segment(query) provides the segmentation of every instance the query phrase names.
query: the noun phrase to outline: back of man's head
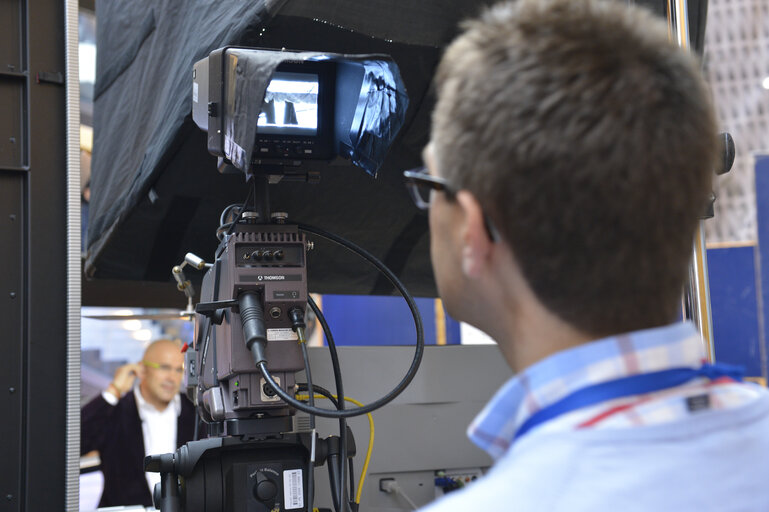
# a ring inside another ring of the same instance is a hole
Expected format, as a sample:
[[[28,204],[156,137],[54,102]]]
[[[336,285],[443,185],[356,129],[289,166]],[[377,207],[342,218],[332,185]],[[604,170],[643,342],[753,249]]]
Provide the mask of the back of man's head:
[[[672,322],[686,276],[694,232],[710,191],[716,134],[713,110],[695,58],[669,43],[665,23],[640,8],[613,1],[571,0],[520,0],[490,8],[479,20],[466,23],[466,31],[447,49],[436,78],[438,101],[433,117],[432,143],[438,172],[455,187],[471,191],[491,218],[541,303],[562,319],[588,334],[605,335]]]

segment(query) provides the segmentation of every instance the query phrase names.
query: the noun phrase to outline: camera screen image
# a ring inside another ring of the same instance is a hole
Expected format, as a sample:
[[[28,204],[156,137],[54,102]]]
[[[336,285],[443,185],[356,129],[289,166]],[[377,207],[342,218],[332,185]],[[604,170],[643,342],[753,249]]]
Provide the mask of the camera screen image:
[[[264,134],[316,136],[318,128],[318,102],[319,78],[317,74],[285,72],[278,71],[274,75],[266,90],[263,107],[257,122],[257,133]]]

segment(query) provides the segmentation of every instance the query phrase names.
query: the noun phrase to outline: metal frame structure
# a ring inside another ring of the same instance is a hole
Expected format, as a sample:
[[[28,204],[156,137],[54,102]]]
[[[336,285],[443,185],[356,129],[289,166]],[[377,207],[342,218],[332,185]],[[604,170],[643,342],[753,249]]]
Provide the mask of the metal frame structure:
[[[67,227],[67,215],[76,216],[79,209],[79,142],[75,153],[67,148],[67,129],[73,142],[76,110],[66,108],[66,76],[74,70],[66,65],[65,54],[73,57],[72,46],[65,45],[66,35],[77,37],[77,2],[72,3],[40,0],[10,0],[0,5],[0,107],[0,259],[4,266],[0,278],[0,324],[3,328],[0,368],[0,409],[5,414],[0,424],[0,501],[2,510],[15,512],[48,510],[77,509],[77,487],[65,486],[67,467],[72,465],[73,450],[79,443],[78,434],[67,422],[68,410],[78,406],[77,387],[71,388],[79,373],[74,367],[79,365],[79,315],[79,296],[68,294],[68,283],[76,293],[80,270],[73,274],[72,253],[65,248],[80,234]]]
[[[683,308],[685,317],[693,321],[702,335],[705,345],[705,350],[708,358],[712,363],[715,359],[715,355],[712,325],[712,317],[707,262],[704,221],[700,221],[695,237],[692,253],[687,286],[684,292]],[[688,11],[688,0],[668,0],[667,9],[670,39],[676,42],[680,47],[688,50],[690,46]]]
[[[80,439],[81,331],[80,327],[82,290],[81,251],[81,193],[80,140],[80,86],[79,80],[66,80],[66,152],[67,156],[66,177],[66,296],[67,334],[66,389],[65,505],[67,511],[79,511]],[[79,77],[79,0],[65,0],[65,61],[66,77]]]

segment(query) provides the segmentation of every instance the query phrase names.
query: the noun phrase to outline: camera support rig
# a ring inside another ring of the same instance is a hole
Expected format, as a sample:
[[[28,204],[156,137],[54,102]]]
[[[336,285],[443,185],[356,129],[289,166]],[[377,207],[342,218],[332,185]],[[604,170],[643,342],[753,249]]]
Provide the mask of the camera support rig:
[[[337,469],[341,451],[338,437],[332,436],[319,440],[314,433],[304,432],[248,440],[236,437],[218,437],[188,443],[173,453],[149,456],[145,461],[145,470],[161,473],[161,481],[154,491],[154,504],[163,512],[202,511],[236,511],[252,512],[292,510],[307,510],[313,505],[304,499],[309,476],[306,472],[308,456],[315,454],[314,466],[318,467],[327,462],[330,481],[333,487],[340,479]],[[348,456],[355,456],[355,443],[348,443]]]
[[[309,509],[307,493],[311,467],[321,466],[328,460],[330,482],[339,482],[340,457],[354,457],[355,445],[351,431],[345,430],[346,449],[342,449],[339,436],[318,439],[316,432],[294,432],[292,418],[294,412],[265,380],[257,366],[261,362],[268,364],[273,378],[284,392],[293,396],[296,390],[295,373],[304,368],[300,343],[304,342],[304,315],[308,300],[306,262],[306,252],[312,245],[295,225],[287,224],[287,214],[269,212],[269,176],[261,174],[251,174],[255,206],[249,211],[247,201],[228,227],[201,284],[201,301],[195,308],[197,319],[194,346],[186,352],[187,392],[213,437],[188,443],[174,453],[147,457],[144,469],[161,473],[161,484],[154,489],[155,504],[163,512],[215,512],[229,510],[260,512]]]
[[[414,360],[400,383],[384,397],[355,409],[345,409],[343,388],[335,348],[327,332],[335,370],[338,410],[316,408],[304,335],[304,313],[308,302],[306,255],[311,246],[298,226],[286,224],[286,214],[270,214],[268,186],[279,181],[317,182],[318,172],[304,172],[305,161],[325,169],[337,158],[347,158],[374,178],[405,119],[409,99],[396,64],[387,55],[348,55],[224,46],[193,64],[192,118],[207,134],[208,151],[220,158],[221,172],[243,172],[254,187],[236,217],[216,230],[221,239],[213,264],[191,265],[208,269],[201,285],[201,303],[197,304],[195,342],[186,355],[187,393],[208,426],[209,439],[190,442],[174,453],[145,458],[145,469],[162,473],[161,484],[155,488],[156,503],[163,512],[189,512],[309,510],[312,506],[313,468],[327,460],[336,511],[348,511],[345,471],[355,446],[344,418],[367,413],[390,402],[408,385],[418,368],[425,347],[421,319],[413,298],[394,274],[369,253],[340,238],[304,225],[300,228],[343,245],[374,265],[403,294],[414,319],[417,338]],[[340,420],[340,436],[319,440],[315,432],[294,432],[292,418],[296,409],[309,413],[312,426],[316,415]],[[295,373],[306,367],[308,404],[296,399]],[[192,291],[183,277],[180,265],[173,275],[189,299]],[[284,112],[280,122],[277,110]]]

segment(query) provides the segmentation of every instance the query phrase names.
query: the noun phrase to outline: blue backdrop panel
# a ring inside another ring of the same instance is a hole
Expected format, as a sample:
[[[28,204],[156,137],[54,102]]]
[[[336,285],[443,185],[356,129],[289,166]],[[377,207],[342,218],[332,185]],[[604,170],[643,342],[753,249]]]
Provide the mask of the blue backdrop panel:
[[[769,155],[756,155],[755,160],[755,176],[757,228],[758,240],[756,263],[760,273],[759,286],[759,294],[761,301],[759,310],[762,320],[762,338],[764,345],[764,359],[768,348],[766,344],[769,339],[769,334],[766,320],[769,316]],[[764,377],[767,378],[767,361],[763,360]]]
[[[413,345],[416,340],[416,333],[411,313],[405,301],[401,297],[375,296],[323,295],[322,309],[337,345]],[[426,344],[436,344],[435,299],[428,298],[415,299],[422,316]],[[446,315],[446,344],[459,344],[460,340],[459,324]]]
[[[755,246],[712,248],[707,252],[709,274],[715,354],[717,361],[745,366],[747,376],[761,377],[765,354],[761,349],[761,344],[755,259]]]

